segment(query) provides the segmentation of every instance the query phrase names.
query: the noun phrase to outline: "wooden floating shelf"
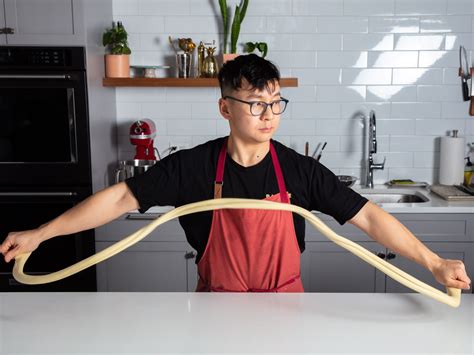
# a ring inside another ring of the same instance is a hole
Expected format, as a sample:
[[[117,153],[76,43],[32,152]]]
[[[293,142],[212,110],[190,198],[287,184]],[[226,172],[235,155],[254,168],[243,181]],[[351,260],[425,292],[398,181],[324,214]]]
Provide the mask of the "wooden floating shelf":
[[[218,87],[219,85],[217,78],[103,78],[103,86],[110,87]],[[280,87],[298,87],[298,78],[280,78]]]

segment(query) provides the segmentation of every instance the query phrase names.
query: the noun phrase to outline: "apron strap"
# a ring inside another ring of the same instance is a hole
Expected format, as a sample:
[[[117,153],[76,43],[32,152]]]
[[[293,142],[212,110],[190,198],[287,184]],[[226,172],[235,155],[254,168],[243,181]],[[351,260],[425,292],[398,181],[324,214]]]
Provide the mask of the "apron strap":
[[[216,179],[214,185],[214,199],[222,198],[222,191],[224,170],[227,151],[227,138],[226,138],[221,148],[218,159],[216,175]],[[281,202],[285,203],[289,203],[289,200],[283,175],[279,161],[275,150],[272,142],[270,140],[270,150],[272,161],[274,168],[279,188]]]

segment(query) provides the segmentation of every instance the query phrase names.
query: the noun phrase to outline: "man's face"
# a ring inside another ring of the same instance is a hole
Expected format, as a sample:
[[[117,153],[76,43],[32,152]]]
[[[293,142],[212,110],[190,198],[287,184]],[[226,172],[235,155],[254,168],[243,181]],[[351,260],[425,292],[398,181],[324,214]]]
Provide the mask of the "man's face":
[[[279,126],[280,118],[281,115],[274,115],[270,106],[261,114],[256,116],[251,114],[251,108],[249,104],[238,101],[239,100],[250,102],[263,102],[268,104],[281,99],[279,82],[269,83],[268,89],[257,90],[250,86],[247,81],[243,78],[242,87],[238,90],[228,94],[228,95],[238,100],[228,98],[219,100],[219,104],[221,113],[225,119],[229,120],[232,135],[237,138],[247,143],[263,143],[269,141]],[[254,103],[253,112],[258,112],[264,105]]]

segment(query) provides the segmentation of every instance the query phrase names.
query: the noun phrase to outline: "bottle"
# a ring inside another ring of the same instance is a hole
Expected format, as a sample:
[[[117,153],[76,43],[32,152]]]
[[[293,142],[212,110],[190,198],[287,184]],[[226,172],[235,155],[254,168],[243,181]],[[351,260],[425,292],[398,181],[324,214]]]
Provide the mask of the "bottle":
[[[197,67],[197,77],[202,77],[203,75],[203,66],[205,55],[205,47],[203,42],[201,40],[200,43],[198,47],[197,54],[198,59],[197,62],[198,62]]]
[[[466,157],[467,162],[465,166],[464,173],[464,185],[469,187],[471,183],[471,180],[473,172],[473,165],[470,160],[470,157]]]
[[[207,49],[206,47],[207,53],[207,57],[204,59],[202,73],[204,77],[212,78],[217,77],[218,71],[217,61],[216,60],[214,56],[215,47],[208,47]]]

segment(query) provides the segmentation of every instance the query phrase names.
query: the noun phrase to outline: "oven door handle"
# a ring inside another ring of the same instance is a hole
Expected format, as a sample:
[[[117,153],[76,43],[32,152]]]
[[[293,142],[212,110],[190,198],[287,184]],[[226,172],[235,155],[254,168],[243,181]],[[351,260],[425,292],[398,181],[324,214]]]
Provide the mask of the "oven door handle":
[[[9,196],[33,197],[37,197],[41,196],[48,197],[59,197],[63,196],[68,197],[73,196],[77,196],[77,192],[0,192],[0,197]]]
[[[64,74],[66,75],[0,75],[0,79],[60,79],[67,80],[71,79],[71,75],[70,75]]]

